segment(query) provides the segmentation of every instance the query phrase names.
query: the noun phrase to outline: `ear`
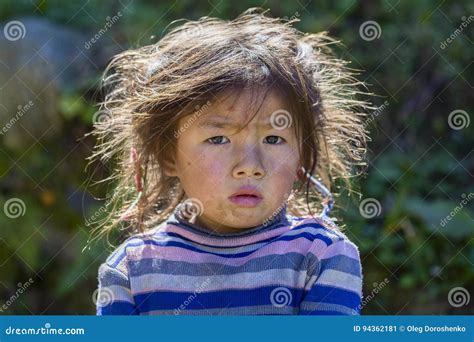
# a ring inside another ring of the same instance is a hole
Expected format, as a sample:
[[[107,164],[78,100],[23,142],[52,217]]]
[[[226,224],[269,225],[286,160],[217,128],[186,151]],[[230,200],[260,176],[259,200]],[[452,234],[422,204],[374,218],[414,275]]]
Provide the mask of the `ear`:
[[[178,175],[176,165],[174,158],[168,157],[163,160],[163,164],[162,166],[164,174],[169,177],[177,177]]]
[[[304,173],[302,169],[302,168],[301,164],[300,167],[299,165],[296,171],[296,174],[295,181],[301,180],[300,181],[304,180]]]

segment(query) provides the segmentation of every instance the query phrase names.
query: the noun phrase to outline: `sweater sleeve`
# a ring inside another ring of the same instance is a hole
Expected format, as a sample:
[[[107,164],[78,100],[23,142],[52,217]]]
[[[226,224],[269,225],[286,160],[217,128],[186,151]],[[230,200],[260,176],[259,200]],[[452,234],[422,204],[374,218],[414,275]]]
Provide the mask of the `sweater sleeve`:
[[[138,311],[136,307],[134,299],[131,292],[125,253],[117,257],[118,251],[115,252],[107,260],[107,261],[100,265],[98,273],[99,286],[96,298],[96,305],[97,315],[138,315]]]
[[[356,246],[344,236],[326,247],[318,258],[317,249],[310,252],[309,257],[308,275],[304,293],[299,312],[300,315],[356,315],[360,314],[362,295],[362,272],[359,252]]]

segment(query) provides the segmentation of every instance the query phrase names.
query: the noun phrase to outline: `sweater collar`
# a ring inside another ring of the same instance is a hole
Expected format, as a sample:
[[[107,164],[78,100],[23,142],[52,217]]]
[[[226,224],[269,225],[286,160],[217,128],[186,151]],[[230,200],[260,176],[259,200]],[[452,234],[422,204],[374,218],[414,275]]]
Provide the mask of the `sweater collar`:
[[[286,203],[281,210],[258,226],[250,227],[239,232],[231,233],[219,233],[206,228],[194,223],[190,222],[183,217],[178,206],[165,222],[174,225],[196,234],[208,237],[225,239],[234,238],[247,237],[259,233],[267,231],[290,224],[290,218],[287,214]]]

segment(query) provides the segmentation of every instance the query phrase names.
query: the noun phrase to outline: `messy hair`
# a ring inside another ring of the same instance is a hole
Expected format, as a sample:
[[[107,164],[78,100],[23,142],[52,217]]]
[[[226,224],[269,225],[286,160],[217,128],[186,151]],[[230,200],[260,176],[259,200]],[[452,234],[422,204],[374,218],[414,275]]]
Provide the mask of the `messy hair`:
[[[125,219],[130,233],[142,232],[166,219],[186,197],[178,178],[165,175],[164,163],[176,154],[176,134],[179,120],[202,108],[218,94],[233,88],[254,87],[265,90],[280,89],[291,111],[295,131],[300,142],[300,161],[305,171],[318,179],[336,196],[341,192],[334,190],[336,180],[342,180],[345,189],[351,189],[351,178],[359,174],[364,164],[367,136],[363,121],[364,113],[369,106],[367,102],[359,99],[362,83],[355,78],[357,72],[347,67],[348,62],[335,57],[330,45],[339,43],[325,33],[303,34],[292,26],[296,19],[290,21],[271,17],[262,9],[249,9],[232,21],[206,17],[196,21],[188,21],[170,31],[157,43],[123,52],[115,56],[105,70],[102,82],[106,95],[100,106],[101,120],[96,121],[94,131],[97,141],[91,160],[113,163],[113,172],[107,179],[116,182],[107,200],[108,217],[95,228],[96,237],[107,235]],[[303,173],[288,200],[288,212],[294,215],[314,215],[320,208],[322,198]],[[130,150],[136,151],[136,158],[130,158]]]

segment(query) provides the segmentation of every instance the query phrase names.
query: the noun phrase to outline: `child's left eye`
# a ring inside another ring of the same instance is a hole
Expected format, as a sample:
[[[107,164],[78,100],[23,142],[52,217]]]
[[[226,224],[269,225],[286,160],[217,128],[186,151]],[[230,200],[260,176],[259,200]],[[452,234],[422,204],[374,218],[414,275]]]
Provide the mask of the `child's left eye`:
[[[269,144],[279,144],[277,143],[278,139],[281,139],[281,143],[285,141],[284,140],[282,137],[276,136],[268,136],[265,138]]]

